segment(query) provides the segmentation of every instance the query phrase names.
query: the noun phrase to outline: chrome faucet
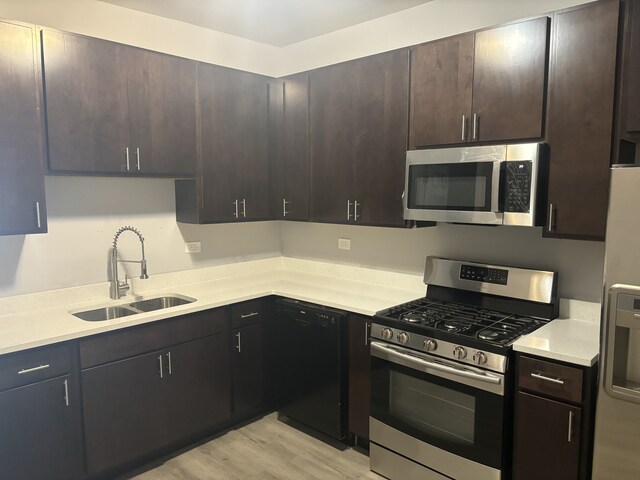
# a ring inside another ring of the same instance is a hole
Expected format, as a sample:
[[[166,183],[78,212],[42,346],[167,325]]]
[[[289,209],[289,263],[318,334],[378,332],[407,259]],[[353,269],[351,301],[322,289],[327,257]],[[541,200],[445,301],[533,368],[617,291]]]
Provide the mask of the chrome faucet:
[[[127,275],[125,273],[125,281],[118,281],[118,263],[140,263],[141,269],[140,279],[148,279],[147,269],[147,265],[145,257],[144,244],[144,238],[140,232],[135,228],[130,226],[125,226],[118,229],[114,237],[110,260],[111,268],[110,291],[110,297],[113,299],[120,299],[130,288]],[[142,256],[141,260],[124,260],[118,259],[117,244],[119,236],[126,231],[131,231],[137,235],[141,244],[141,252]]]

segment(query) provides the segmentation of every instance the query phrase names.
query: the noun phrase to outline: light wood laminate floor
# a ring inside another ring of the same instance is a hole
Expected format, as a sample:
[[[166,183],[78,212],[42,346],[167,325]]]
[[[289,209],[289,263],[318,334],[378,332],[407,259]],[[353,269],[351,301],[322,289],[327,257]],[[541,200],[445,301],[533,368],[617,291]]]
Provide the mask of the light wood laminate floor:
[[[334,447],[278,420],[276,414],[272,413],[252,423],[226,433],[208,442],[167,460],[160,465],[128,478],[132,480],[327,480],[339,479],[352,480],[360,479],[384,480],[384,478],[369,471],[369,457],[357,449],[347,448],[343,450]]]

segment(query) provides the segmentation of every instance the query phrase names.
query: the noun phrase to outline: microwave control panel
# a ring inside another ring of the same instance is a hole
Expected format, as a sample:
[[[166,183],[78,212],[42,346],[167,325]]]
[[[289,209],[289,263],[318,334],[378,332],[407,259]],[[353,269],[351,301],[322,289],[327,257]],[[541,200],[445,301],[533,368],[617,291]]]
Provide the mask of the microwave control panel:
[[[525,213],[529,213],[531,209],[531,193],[532,171],[532,161],[507,161],[505,164],[505,183],[504,206],[504,212]]]

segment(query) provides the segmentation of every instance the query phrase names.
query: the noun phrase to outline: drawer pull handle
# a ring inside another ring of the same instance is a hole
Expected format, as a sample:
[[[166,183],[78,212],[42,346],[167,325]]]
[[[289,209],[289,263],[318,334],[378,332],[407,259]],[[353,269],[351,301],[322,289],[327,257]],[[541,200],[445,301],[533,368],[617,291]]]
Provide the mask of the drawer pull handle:
[[[160,354],[157,358],[159,362],[159,377],[162,379],[164,375],[163,374],[163,356],[161,355]]]
[[[36,372],[50,367],[50,365],[48,364],[41,364],[40,366],[19,370],[18,373],[19,375],[24,374],[26,374]]]
[[[546,381],[560,385],[564,385],[564,381],[562,379],[549,377],[544,375],[539,372],[530,373],[531,377],[541,380]]]
[[[242,319],[251,317],[259,315],[259,312],[250,312],[252,313],[245,314],[241,314],[240,318]]]
[[[571,441],[573,434],[573,411],[569,410],[568,421],[568,438],[567,436],[568,443],[571,443]]]

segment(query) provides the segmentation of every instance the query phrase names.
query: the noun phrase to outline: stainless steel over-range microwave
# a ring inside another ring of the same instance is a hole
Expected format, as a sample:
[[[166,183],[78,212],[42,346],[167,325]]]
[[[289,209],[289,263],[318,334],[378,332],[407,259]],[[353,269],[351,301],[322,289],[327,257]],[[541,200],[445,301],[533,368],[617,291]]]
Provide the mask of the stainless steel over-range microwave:
[[[408,220],[474,224],[532,226],[545,225],[546,188],[548,163],[547,145],[540,143],[531,143],[417,150],[407,152],[404,202],[404,218]]]

